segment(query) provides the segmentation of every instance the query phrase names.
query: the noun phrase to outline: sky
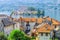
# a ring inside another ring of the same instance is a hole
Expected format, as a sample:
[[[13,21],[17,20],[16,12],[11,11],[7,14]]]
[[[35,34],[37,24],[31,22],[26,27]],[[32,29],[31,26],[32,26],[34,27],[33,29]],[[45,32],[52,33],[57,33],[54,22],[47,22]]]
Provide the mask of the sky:
[[[17,2],[17,1],[22,2],[26,2],[33,3],[31,2],[35,3],[41,1],[39,0],[35,1],[37,0],[0,0],[0,2],[12,2],[10,1],[14,2],[12,1]]]
[[[40,4],[42,5],[42,3],[45,4],[49,4],[47,5],[51,4],[55,5],[53,4],[60,4],[60,0],[0,0],[0,10],[7,10],[5,9],[9,10],[15,9],[19,6],[20,8],[20,5],[28,5],[32,3],[35,5]],[[11,9],[9,9],[9,8],[10,8]]]
[[[0,7],[4,6],[5,7],[4,5],[11,5],[12,3],[12,7],[14,5],[18,6],[19,5],[31,3],[36,4],[42,4],[42,3],[50,5],[47,3],[54,4],[60,4],[60,0],[0,0]]]
[[[0,0],[0,2],[4,3],[9,2],[15,2],[19,1],[20,2],[31,3],[43,3],[52,2],[56,2],[60,3],[60,0]]]
[[[24,4],[23,5],[26,5],[27,4],[29,6],[29,5],[32,6],[30,5],[32,3],[34,4],[34,8],[36,6],[36,7],[41,7],[42,6],[42,9],[43,7],[46,6],[47,3],[47,9],[48,7],[50,8],[49,6],[50,4],[54,4],[51,7],[53,6],[54,8],[55,4],[60,4],[60,0],[0,0],[0,11],[1,13],[0,14],[4,11],[12,11],[12,10],[15,10],[17,8],[18,9],[20,8],[20,5]],[[46,10],[47,12],[45,12],[49,14],[49,12]],[[5,12],[4,13],[6,14],[6,13],[9,14],[9,13]],[[60,8],[60,6],[58,8]],[[59,17],[58,19],[60,19]],[[59,15],[60,13],[58,14]],[[41,3],[41,5],[40,4]],[[43,4],[42,4],[43,3]],[[38,4],[38,5],[37,4]],[[60,12],[60,11],[59,12]],[[52,12],[53,13],[53,12]],[[55,17],[55,16],[54,17]]]

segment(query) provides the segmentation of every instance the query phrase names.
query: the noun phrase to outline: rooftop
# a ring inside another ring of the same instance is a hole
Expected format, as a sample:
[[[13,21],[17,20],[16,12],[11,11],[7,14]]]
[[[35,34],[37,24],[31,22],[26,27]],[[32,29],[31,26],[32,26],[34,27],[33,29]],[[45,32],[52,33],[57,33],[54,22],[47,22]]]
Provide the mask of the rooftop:
[[[0,14],[0,17],[8,17],[8,16],[4,14]]]
[[[19,22],[20,20],[23,21],[28,22],[26,21],[33,22],[42,23],[43,21],[52,22],[53,25],[60,25],[60,22],[54,19],[47,16],[48,17],[40,18],[23,18],[21,19],[20,17]]]
[[[4,26],[12,25],[15,24],[12,20],[11,22],[9,18],[3,18],[2,21]]]
[[[55,27],[50,25],[46,23],[41,26],[42,27],[37,28],[37,32],[40,33],[50,33],[51,29],[52,31],[53,29]]]

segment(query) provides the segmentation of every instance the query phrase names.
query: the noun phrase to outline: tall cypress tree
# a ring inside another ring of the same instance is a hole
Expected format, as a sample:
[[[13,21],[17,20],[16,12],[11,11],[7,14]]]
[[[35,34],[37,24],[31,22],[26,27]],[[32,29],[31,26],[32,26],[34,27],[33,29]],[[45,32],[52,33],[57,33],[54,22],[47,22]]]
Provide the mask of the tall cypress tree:
[[[40,12],[41,12],[38,8],[37,12],[38,10],[37,15],[38,19],[40,16]]]

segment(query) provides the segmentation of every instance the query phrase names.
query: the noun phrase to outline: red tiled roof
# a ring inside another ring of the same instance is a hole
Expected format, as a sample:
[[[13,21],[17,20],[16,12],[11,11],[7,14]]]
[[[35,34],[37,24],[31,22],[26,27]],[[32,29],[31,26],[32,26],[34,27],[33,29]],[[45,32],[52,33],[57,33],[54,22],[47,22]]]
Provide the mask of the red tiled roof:
[[[48,18],[50,17],[46,18],[47,20],[52,21],[52,24],[55,25],[60,25],[60,22],[52,18]]]
[[[52,21],[52,24],[55,25],[60,25],[60,22],[52,18],[48,17],[44,18],[21,18],[18,20],[22,20],[26,22],[28,21],[31,22],[36,22],[37,19],[37,23],[41,23],[46,20],[51,21]]]
[[[31,18],[31,20],[30,18],[31,22],[36,22],[36,18]]]
[[[37,21],[37,23],[42,23],[43,19],[44,18],[38,18]]]
[[[48,24],[44,24],[44,25],[37,29],[38,34],[39,33],[43,33],[41,32],[46,33],[50,33],[51,30],[53,30],[53,26],[51,26]]]

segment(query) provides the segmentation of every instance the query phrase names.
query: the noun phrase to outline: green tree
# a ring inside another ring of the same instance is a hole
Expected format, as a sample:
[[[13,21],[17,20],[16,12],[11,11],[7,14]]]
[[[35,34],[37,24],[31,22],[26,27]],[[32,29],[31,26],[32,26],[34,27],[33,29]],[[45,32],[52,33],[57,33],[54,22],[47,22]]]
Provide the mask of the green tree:
[[[44,10],[42,10],[42,11],[38,9],[37,12],[37,16],[38,18],[42,16],[43,18],[44,14]]]
[[[7,36],[3,34],[5,33],[1,32],[0,33],[0,40],[7,40]]]
[[[43,9],[42,14],[42,16],[45,16],[45,11]]]
[[[23,31],[19,30],[13,30],[10,34],[8,39],[11,40],[31,40],[31,38],[26,35]]]
[[[40,15],[41,12],[38,8],[37,12],[38,10],[37,15],[38,19],[39,18],[41,14]]]
[[[28,10],[33,11],[37,10],[33,7],[28,7]]]
[[[10,18],[14,13],[14,11],[12,11],[10,15]]]

